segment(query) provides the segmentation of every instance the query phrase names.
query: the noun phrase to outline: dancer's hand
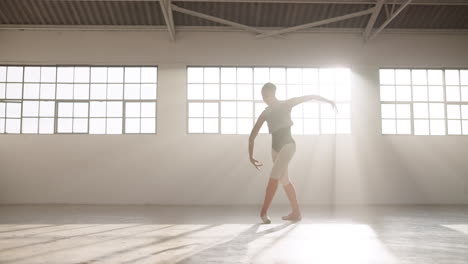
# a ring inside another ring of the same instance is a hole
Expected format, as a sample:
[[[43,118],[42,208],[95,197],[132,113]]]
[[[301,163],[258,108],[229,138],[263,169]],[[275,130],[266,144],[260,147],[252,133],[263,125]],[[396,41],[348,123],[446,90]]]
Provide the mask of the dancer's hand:
[[[335,103],[336,102],[330,101],[330,103],[332,106],[335,112],[336,115],[338,113],[338,109]]]
[[[264,165],[255,159],[254,158],[250,158],[250,162],[255,166],[258,171],[260,169],[258,168]]]

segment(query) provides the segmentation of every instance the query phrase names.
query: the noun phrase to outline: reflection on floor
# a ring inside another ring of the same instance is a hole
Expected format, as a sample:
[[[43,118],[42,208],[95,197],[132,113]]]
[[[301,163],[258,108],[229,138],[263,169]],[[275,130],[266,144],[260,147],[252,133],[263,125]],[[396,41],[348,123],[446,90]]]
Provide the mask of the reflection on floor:
[[[355,264],[374,263],[382,264],[391,263],[437,263],[468,264],[468,206],[439,206],[303,207],[303,221],[296,223],[281,221],[281,215],[289,212],[286,207],[275,206],[269,215],[274,222],[269,225],[259,224],[258,207],[186,206],[135,206],[19,205],[15,206],[0,206],[0,263],[143,263],[286,263],[290,264],[303,263],[338,263]]]

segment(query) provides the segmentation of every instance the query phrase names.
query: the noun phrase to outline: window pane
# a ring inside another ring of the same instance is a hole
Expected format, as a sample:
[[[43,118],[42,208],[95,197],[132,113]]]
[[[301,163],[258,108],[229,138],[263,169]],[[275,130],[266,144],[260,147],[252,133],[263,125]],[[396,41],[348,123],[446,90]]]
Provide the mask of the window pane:
[[[392,69],[380,69],[379,74],[380,72],[380,84],[384,84],[391,85],[395,84],[395,79],[394,70]]]
[[[396,134],[396,120],[392,119],[383,119],[382,122],[382,133],[385,134]]]
[[[204,103],[204,117],[218,117],[218,103]]]
[[[155,128],[156,130],[155,123],[155,118],[141,118],[140,123],[141,121],[141,133],[155,133]]]
[[[411,134],[411,124],[410,120],[397,120],[397,133],[400,134]]]
[[[224,117],[236,117],[236,102],[221,102],[221,116]]]
[[[204,99],[209,100],[214,100],[219,99],[219,85],[217,84],[205,84],[204,87]]]
[[[37,101],[24,101],[23,104],[23,116],[32,117],[37,117],[39,114],[39,102]]]
[[[409,119],[411,115],[410,106],[409,104],[399,104],[396,106],[397,118],[400,119]]]
[[[142,84],[141,87],[141,99],[151,100],[155,100],[157,95],[156,93],[157,89],[156,84]]]
[[[141,82],[144,83],[157,83],[157,68],[155,67],[142,67],[141,70]]]
[[[318,118],[319,116],[319,104],[317,103],[303,103],[304,115],[305,118]]]
[[[4,118],[0,118],[0,133],[5,133],[5,120]],[[0,69],[1,71],[1,67]]]
[[[23,98],[26,99],[39,99],[39,83],[32,84],[26,83],[24,85]]]
[[[42,134],[53,134],[54,132],[54,118],[40,118],[39,121],[39,133]]]
[[[88,67],[75,67],[74,72],[74,82],[77,83],[89,83],[90,81],[90,68]]]
[[[337,104],[338,113],[336,114],[337,118],[351,118],[351,113],[350,104],[348,103],[344,104]]]
[[[40,98],[43,99],[55,99],[55,84],[47,84],[41,83],[40,88]]]
[[[221,133],[224,134],[236,134],[236,119],[234,118],[222,118],[221,121]]]
[[[22,123],[22,133],[34,133],[34,134],[38,133],[38,118],[23,118]]]
[[[107,102],[107,117],[122,117],[123,115],[122,102]]]
[[[40,67],[25,67],[24,71],[24,81],[27,82],[36,82],[36,83],[40,82]]]
[[[448,134],[453,135],[460,135],[461,133],[461,121],[459,120],[448,120]]]
[[[221,87],[221,99],[234,100],[237,98],[236,91],[237,93],[236,84],[222,84]],[[200,99],[198,98],[190,98],[189,96],[189,99]]]
[[[189,133],[203,133],[203,118],[189,118],[188,129],[189,127]]]
[[[468,105],[463,105],[461,106],[461,110],[462,118],[464,119],[468,119]]]
[[[188,84],[188,94],[187,96],[189,100],[199,100],[203,99],[203,84]]]
[[[430,106],[430,118],[445,118],[444,108],[444,104],[440,103],[431,103]]]
[[[20,124],[21,120],[19,119],[6,119],[6,125],[5,132],[8,133],[20,133]]]
[[[93,117],[105,117],[106,115],[106,102],[104,102],[92,101],[90,104],[90,116]]]
[[[6,95],[6,84],[4,83],[0,83],[0,99],[5,99]]]
[[[207,133],[218,133],[218,119],[216,118],[204,118],[204,132]]]
[[[140,118],[126,118],[125,131],[127,133],[140,133]]]
[[[397,100],[400,101],[411,101],[411,87],[409,86],[398,86],[396,87],[397,93]]]
[[[108,84],[107,89],[107,99],[122,99],[123,97],[123,84]]]
[[[74,118],[73,121],[73,132],[76,133],[87,133],[88,129],[88,122],[87,118]]]
[[[446,86],[446,95],[447,101],[460,101],[460,90],[459,86]]]
[[[57,84],[57,99],[73,99],[73,84]]]
[[[443,71],[441,70],[428,70],[428,79],[429,85],[442,85],[443,83]]]
[[[88,103],[74,103],[74,111],[73,116],[76,117],[88,117]]]
[[[6,68],[8,67],[2,66],[0,66],[0,82],[6,82]]]
[[[463,120],[462,123],[462,131],[463,135],[468,135],[468,120]]]
[[[89,84],[75,84],[74,87],[74,99],[84,100],[88,100],[89,98],[89,88],[90,90]]]
[[[125,84],[125,99],[140,99],[140,84]]]
[[[319,133],[319,119],[304,119],[303,125],[304,127],[304,134],[311,135],[318,135]]]
[[[190,67],[188,68],[187,69],[187,82],[190,83],[203,83],[203,68],[201,67]]]
[[[44,83],[44,82],[48,83],[52,83],[56,82],[56,71],[57,71],[56,67],[41,67],[41,82]]]
[[[395,69],[396,83],[398,85],[410,85],[411,83],[411,79],[410,70],[404,69],[397,69],[396,71]]]
[[[317,84],[318,82],[318,69],[312,68],[304,68],[302,72],[303,84]]]
[[[22,97],[22,84],[12,83],[7,83],[6,86],[6,98],[9,99],[21,99]]]
[[[20,67],[10,66],[8,67],[7,68],[7,82],[22,82],[23,80],[23,67]]]
[[[253,98],[253,85],[250,84],[244,85],[241,84],[237,86],[237,99],[242,100],[252,100]]]
[[[336,132],[339,134],[347,134],[351,133],[351,129],[350,120],[348,119],[337,119],[336,122]]]
[[[396,113],[396,109],[394,104],[382,104],[381,107],[381,112],[382,118],[395,118]]]
[[[303,119],[301,118],[293,118],[292,120],[294,124],[291,128],[291,133],[294,134],[299,135],[303,134]]]
[[[106,99],[106,84],[91,84],[91,99]]]
[[[92,134],[105,134],[106,130],[106,119],[104,118],[90,118],[90,124],[89,133]]]
[[[291,117],[294,118],[302,118],[303,116],[303,106],[304,105],[300,104],[292,108],[291,113]]]
[[[302,70],[299,68],[288,68],[287,71],[287,83],[290,84],[301,84],[302,76]]]
[[[58,67],[57,70],[57,82],[60,83],[73,83],[74,75],[74,68],[72,67]]]
[[[7,112],[6,113],[6,117],[13,118],[20,118],[21,116],[21,103],[6,103],[6,108]]]
[[[447,105],[447,117],[450,119],[460,119],[461,117],[460,110],[460,106],[458,105]]]
[[[122,134],[122,118],[108,118],[107,121],[107,129],[106,133],[109,134]]]
[[[43,117],[54,117],[55,109],[55,102],[53,101],[41,101],[40,104],[40,116]]]
[[[428,104],[424,103],[414,103],[413,106],[413,113],[415,118],[427,118],[429,117],[428,112]]]
[[[141,75],[140,68],[138,67],[125,67],[125,83],[139,83],[141,79],[140,73]]]
[[[156,117],[156,103],[150,102],[143,102],[145,103],[141,103],[141,117]]]
[[[253,83],[253,72],[252,68],[237,68],[237,83]]]
[[[189,103],[189,117],[203,117],[203,103]]]
[[[2,102],[0,102],[0,118],[4,118],[6,115],[6,103]]]
[[[443,88],[442,86],[429,86],[429,100],[434,101],[444,101]]]
[[[335,132],[335,120],[333,119],[322,119],[321,122],[321,132],[324,134],[334,134]]]
[[[429,120],[414,120],[414,134],[417,135],[429,135]]]
[[[299,85],[288,85],[287,88],[287,99],[295,97],[298,97],[302,95],[302,87]]]
[[[426,85],[427,83],[427,75],[426,70],[412,70],[412,83],[416,85]]]
[[[445,135],[445,124],[444,120],[430,120],[430,127],[431,135]]]
[[[140,103],[126,103],[126,117],[140,117]]]
[[[459,71],[457,70],[445,70],[445,81],[446,85],[459,85]]]
[[[460,81],[461,85],[468,85],[468,70],[460,70]]]
[[[72,118],[59,118],[58,121],[58,129],[57,127],[58,133],[71,133],[72,131],[73,122],[72,124]]]
[[[275,84],[277,85],[280,84],[285,84],[286,82],[286,72],[285,68],[270,68],[270,81]]]
[[[120,84],[124,82],[123,77],[124,79],[124,69],[121,67],[110,67],[108,68],[107,69],[107,75],[108,73],[107,82],[110,83],[118,83]]]
[[[107,67],[91,67],[91,82],[94,83],[106,83],[107,81]]]
[[[413,86],[413,100],[416,101],[427,101],[428,99],[428,97],[427,86]]]
[[[461,89],[461,100],[465,102],[468,102],[468,86],[462,86]]]
[[[58,116],[61,117],[72,117],[73,115],[73,103],[59,103],[58,110]]]
[[[225,68],[221,68],[221,83],[228,83],[235,84],[236,82],[236,68],[229,68],[223,67]]]
[[[237,121],[237,133],[240,134],[250,134],[251,131],[253,127],[253,119],[251,118],[238,118]]]
[[[204,69],[204,83],[219,83],[219,79],[220,75],[219,68],[214,68],[216,67],[210,68],[211,67],[207,67],[205,68]]]
[[[237,105],[237,116],[240,117],[253,117],[253,103],[251,102],[238,102]]]

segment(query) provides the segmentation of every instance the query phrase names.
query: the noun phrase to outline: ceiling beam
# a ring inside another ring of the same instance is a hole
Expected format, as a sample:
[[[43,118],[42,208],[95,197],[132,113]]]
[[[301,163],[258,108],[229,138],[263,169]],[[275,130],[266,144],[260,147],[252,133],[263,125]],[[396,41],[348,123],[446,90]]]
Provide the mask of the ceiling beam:
[[[345,20],[356,17],[367,15],[373,12],[375,8],[371,8],[369,9],[341,16],[331,18],[314,22],[306,24],[291,27],[262,34],[256,36],[257,38],[261,38],[278,35],[280,34],[289,33],[305,29],[319,26]]]
[[[172,10],[189,15],[204,19],[218,23],[231,26],[233,27],[242,29],[247,31],[262,34],[266,32],[253,27],[227,20],[212,16],[198,12],[180,7],[173,4],[172,5]]]
[[[384,2],[386,0],[378,0],[376,4],[373,12],[369,20],[363,35],[364,35],[364,40],[367,40],[376,21],[376,20],[380,13]]]
[[[388,19],[372,34],[369,39],[371,40],[375,38],[392,20],[405,8],[413,1],[411,0],[407,0],[406,3],[400,6],[399,9],[396,10],[389,19]]]
[[[168,30],[170,38],[171,41],[175,41],[175,26],[173,21],[172,14],[171,0],[161,0],[160,3],[161,10],[163,14]]]
[[[318,4],[375,4],[375,0],[328,0],[330,1],[324,0],[172,0],[173,3],[180,2],[227,2],[234,3],[232,2],[253,3],[295,3]],[[468,5],[468,0],[413,0],[411,5]],[[121,1],[132,2],[130,1],[141,2],[145,1],[148,2],[156,2],[161,0],[34,0],[37,1],[100,1],[112,1],[116,2]],[[396,4],[399,5],[403,4],[407,1],[403,0],[395,0]]]

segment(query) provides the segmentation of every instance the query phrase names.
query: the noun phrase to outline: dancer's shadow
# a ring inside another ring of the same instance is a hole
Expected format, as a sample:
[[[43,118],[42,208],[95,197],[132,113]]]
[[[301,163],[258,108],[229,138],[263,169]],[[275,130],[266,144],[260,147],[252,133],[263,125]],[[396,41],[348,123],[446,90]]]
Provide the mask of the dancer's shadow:
[[[188,264],[211,263],[251,263],[247,254],[249,243],[265,235],[282,230],[293,224],[292,222],[291,222],[259,232],[257,232],[258,228],[263,224],[255,224],[232,239],[201,251],[175,262],[178,264]]]

